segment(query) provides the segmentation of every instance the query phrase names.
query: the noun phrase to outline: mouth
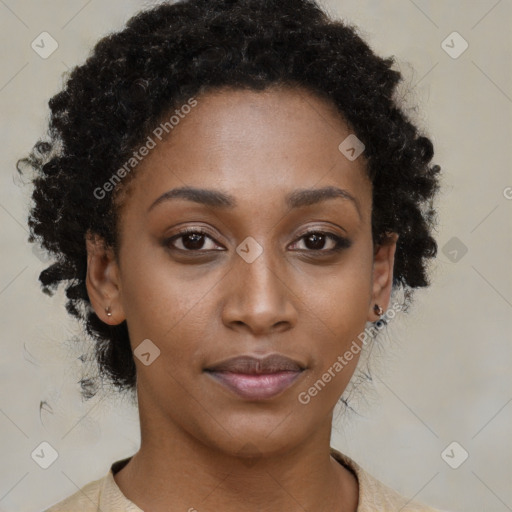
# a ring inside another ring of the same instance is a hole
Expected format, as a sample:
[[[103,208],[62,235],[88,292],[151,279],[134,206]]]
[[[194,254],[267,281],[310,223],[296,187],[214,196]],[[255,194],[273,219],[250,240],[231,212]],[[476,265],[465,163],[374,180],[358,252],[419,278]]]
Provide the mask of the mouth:
[[[277,354],[272,354],[263,358],[259,358],[251,356],[240,356],[229,359],[211,367],[205,368],[205,372],[218,382],[232,391],[240,397],[251,400],[263,400],[272,398],[282,393],[295,382],[305,369],[303,365],[287,357]]]

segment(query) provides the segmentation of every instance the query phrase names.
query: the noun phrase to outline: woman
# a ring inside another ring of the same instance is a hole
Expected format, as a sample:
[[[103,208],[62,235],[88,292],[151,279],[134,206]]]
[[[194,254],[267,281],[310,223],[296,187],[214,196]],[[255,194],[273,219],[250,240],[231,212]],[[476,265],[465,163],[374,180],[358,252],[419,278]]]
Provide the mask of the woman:
[[[58,259],[39,276],[47,294],[67,279],[67,311],[82,321],[92,339],[101,375],[120,390],[136,391],[141,427],[141,447],[135,455],[113,463],[108,473],[47,511],[278,511],[434,511],[403,497],[371,476],[353,460],[330,447],[333,411],[370,342],[366,333],[377,334],[393,312],[408,305],[414,288],[428,286],[427,262],[436,255],[432,202],[438,187],[439,166],[430,166],[434,148],[399,108],[394,93],[402,75],[392,68],[393,60],[377,57],[351,27],[328,18],[313,0],[190,0],[174,4],[164,3],[132,18],[124,30],[100,40],[87,62],[73,70],[62,92],[51,99],[50,139],[38,143],[26,161],[37,171],[30,221],[31,235]],[[391,303],[392,291],[405,291],[404,303]],[[83,395],[93,394],[84,380]]]

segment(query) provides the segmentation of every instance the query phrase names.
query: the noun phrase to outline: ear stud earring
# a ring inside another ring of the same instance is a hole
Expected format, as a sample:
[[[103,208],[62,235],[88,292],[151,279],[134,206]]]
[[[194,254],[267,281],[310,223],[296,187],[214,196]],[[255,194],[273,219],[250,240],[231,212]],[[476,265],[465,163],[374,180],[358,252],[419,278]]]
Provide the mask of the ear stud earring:
[[[379,316],[379,317],[383,314],[384,310],[383,311],[382,307],[377,304],[374,305],[374,310],[375,314]]]
[[[105,309],[107,316],[110,317],[112,316],[111,309],[110,305],[109,307],[108,305]]]

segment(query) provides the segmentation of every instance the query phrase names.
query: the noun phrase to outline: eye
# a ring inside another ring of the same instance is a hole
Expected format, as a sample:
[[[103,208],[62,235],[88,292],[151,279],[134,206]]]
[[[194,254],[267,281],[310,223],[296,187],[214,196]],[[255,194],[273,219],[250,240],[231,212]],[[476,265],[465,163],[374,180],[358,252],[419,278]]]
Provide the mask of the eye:
[[[206,231],[199,228],[188,228],[181,231],[164,242],[166,246],[179,251],[188,252],[205,252],[215,250],[223,250]],[[315,230],[317,231],[309,231],[296,240],[293,245],[297,245],[297,242],[304,241],[305,248],[291,247],[299,251],[328,253],[340,251],[351,246],[351,241],[333,233]],[[208,247],[208,240],[210,243]],[[327,243],[327,250],[325,247]]]
[[[334,233],[319,231],[309,231],[301,236],[294,244],[303,240],[306,247],[305,251],[309,252],[314,251],[327,253],[340,251],[351,246],[351,241],[347,239],[334,234]],[[329,248],[325,249],[325,244],[327,243],[328,247]],[[305,250],[300,248],[297,250]]]
[[[210,244],[210,247],[204,247],[205,243],[207,239],[214,243],[213,237],[212,239],[207,232],[197,228],[188,228],[170,238],[165,241],[165,245],[177,250],[191,252],[214,250],[220,250],[213,247],[217,244]]]

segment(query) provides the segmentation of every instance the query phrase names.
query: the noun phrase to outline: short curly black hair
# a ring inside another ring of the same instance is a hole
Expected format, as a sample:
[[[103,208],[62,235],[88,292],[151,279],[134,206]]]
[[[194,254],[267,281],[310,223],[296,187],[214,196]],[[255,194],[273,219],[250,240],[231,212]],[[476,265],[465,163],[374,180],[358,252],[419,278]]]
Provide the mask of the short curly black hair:
[[[394,58],[379,58],[351,25],[332,19],[314,0],[186,0],[173,3],[165,2],[131,17],[124,29],[100,39],[86,62],[70,71],[64,88],[49,101],[51,114],[47,136],[38,141],[27,157],[18,161],[17,170],[23,173],[27,165],[34,173],[32,203],[29,215],[30,242],[37,241],[56,261],[39,275],[45,293],[51,295],[61,281],[66,281],[66,311],[80,320],[94,341],[94,352],[101,378],[106,378],[119,390],[135,390],[136,372],[126,322],[113,326],[103,323],[92,309],[85,284],[87,266],[85,236],[88,231],[99,235],[117,252],[120,203],[116,199],[136,173],[135,169],[102,200],[94,193],[120,168],[160,122],[189,98],[220,88],[263,90],[273,86],[299,87],[331,102],[366,148],[367,172],[373,187],[372,233],[374,245],[382,242],[391,231],[399,234],[394,267],[393,288],[403,288],[410,303],[413,288],[429,286],[427,260],[437,254],[437,245],[431,233],[435,226],[434,196],[439,188],[439,166],[429,164],[433,157],[433,144],[408,117],[397,97],[397,86],[403,79],[402,74],[393,68]],[[91,389],[82,381],[83,396]]]

